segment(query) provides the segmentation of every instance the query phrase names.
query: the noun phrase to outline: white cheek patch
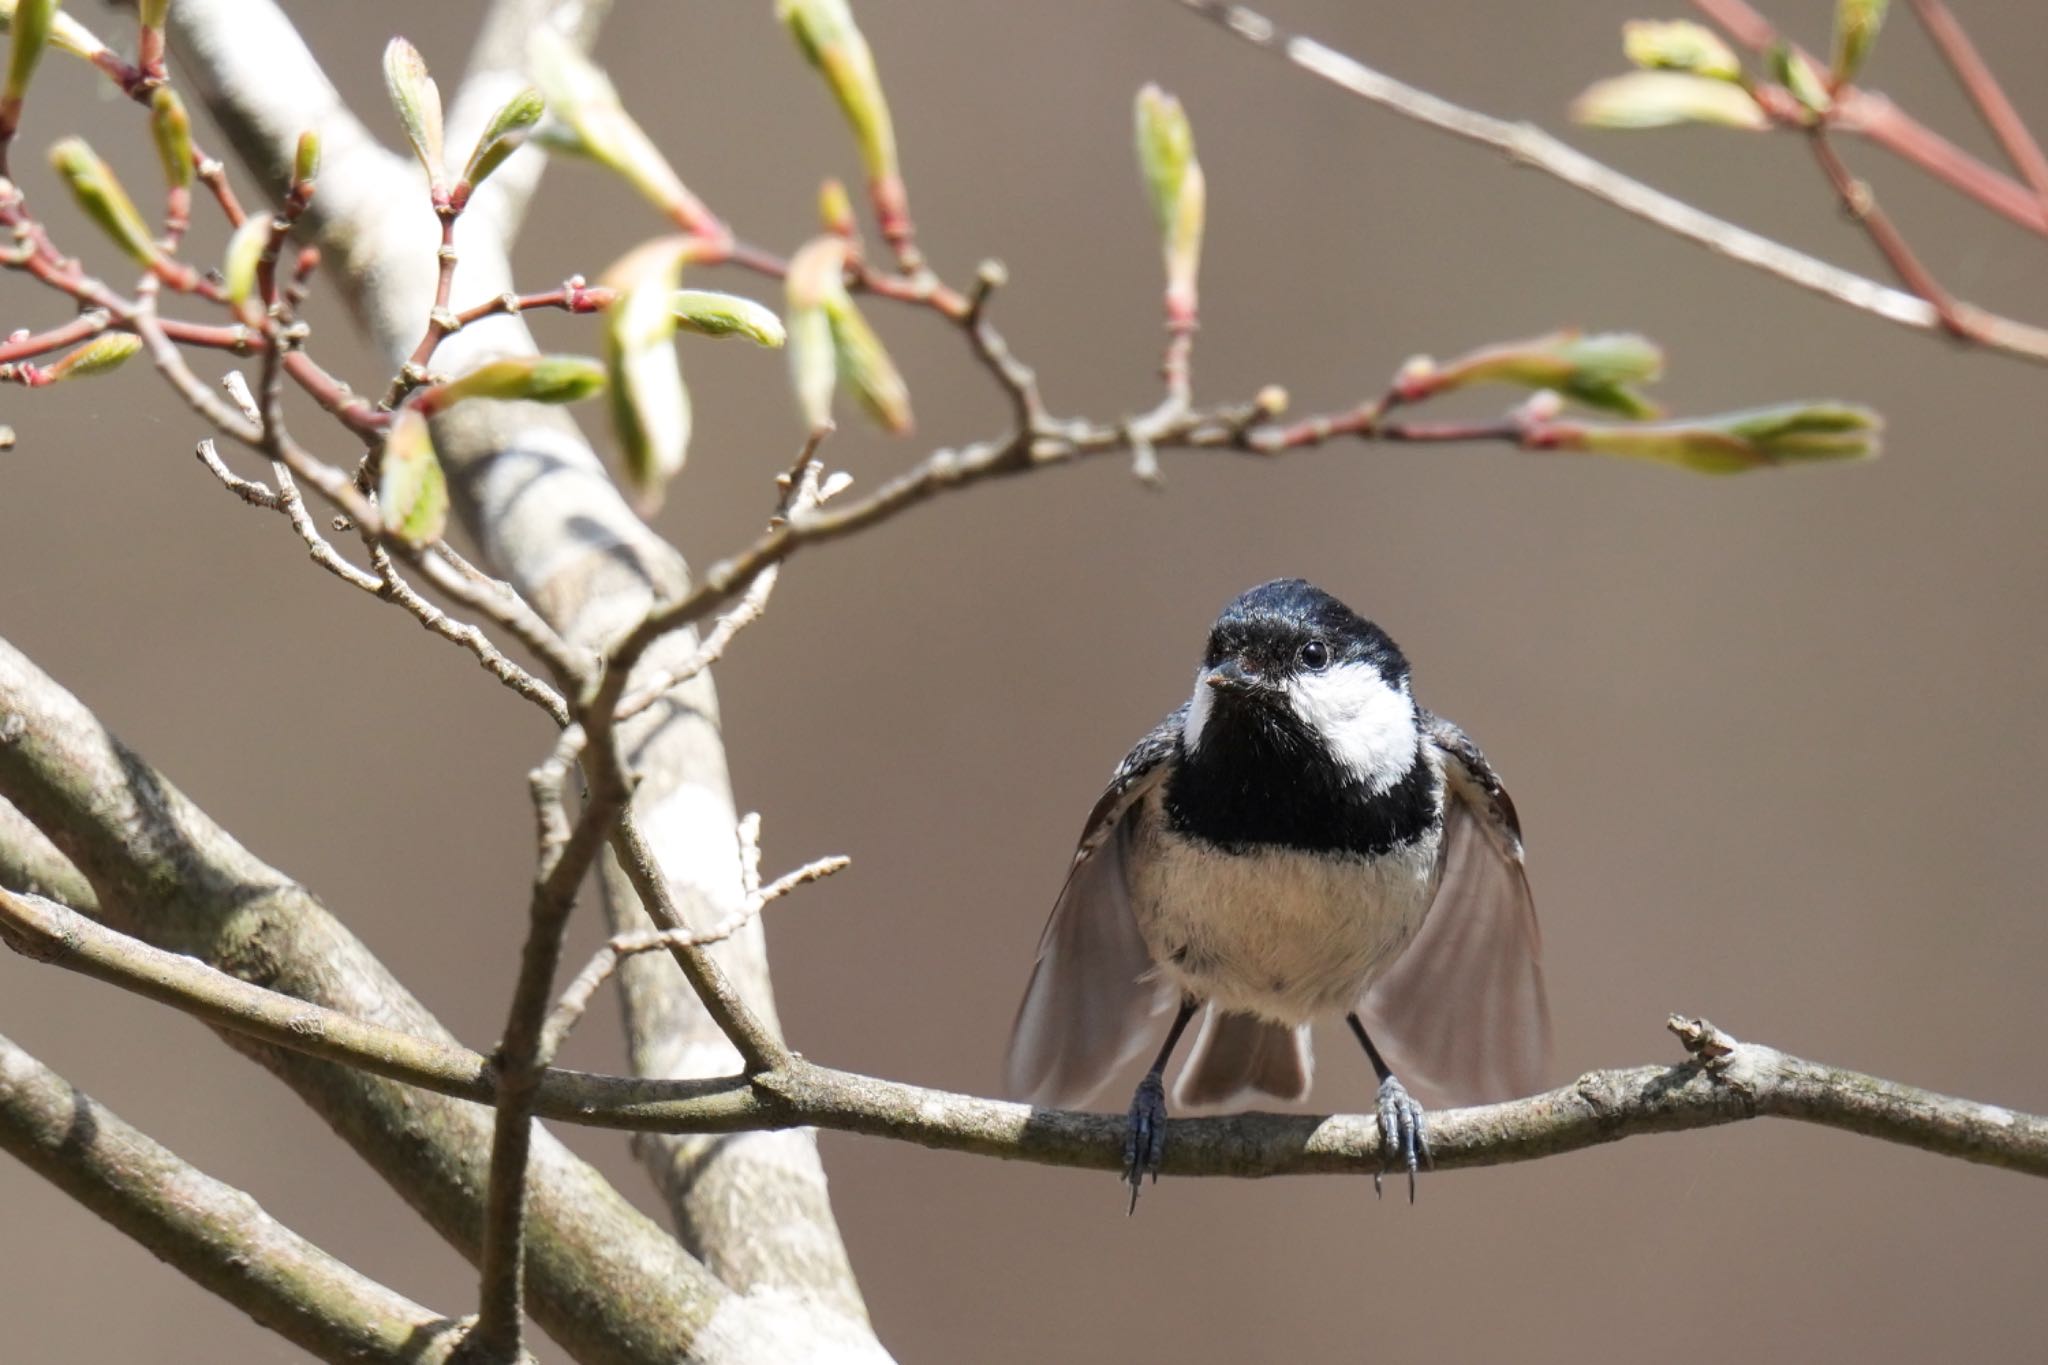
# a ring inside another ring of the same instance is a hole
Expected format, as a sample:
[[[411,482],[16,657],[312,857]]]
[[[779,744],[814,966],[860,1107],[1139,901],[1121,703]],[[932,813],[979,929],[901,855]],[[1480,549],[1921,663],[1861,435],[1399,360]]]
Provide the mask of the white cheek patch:
[[[1341,664],[1319,673],[1299,673],[1285,684],[1290,704],[1311,732],[1321,736],[1332,758],[1374,793],[1388,789],[1409,772],[1418,758],[1420,742],[1413,702],[1405,687],[1392,687],[1377,670],[1365,663]]]
[[[1191,752],[1199,747],[1203,732],[1211,713],[1213,690],[1203,680],[1203,670],[1198,669],[1196,684],[1185,715],[1182,730],[1183,745]]]

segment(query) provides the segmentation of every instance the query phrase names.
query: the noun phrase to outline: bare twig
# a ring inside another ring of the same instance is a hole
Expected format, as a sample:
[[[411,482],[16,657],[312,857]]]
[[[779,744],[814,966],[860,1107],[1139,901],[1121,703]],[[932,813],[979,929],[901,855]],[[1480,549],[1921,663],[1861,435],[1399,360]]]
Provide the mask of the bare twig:
[[[1567,1086],[1522,1100],[1430,1114],[1430,1140],[1437,1170],[1515,1163],[1580,1150],[1639,1135],[1711,1127],[1765,1116],[1794,1119],[2037,1177],[2048,1177],[2048,1118],[1956,1098],[1741,1042],[1701,1020],[1673,1017],[1669,1025],[1689,1052],[1685,1062],[1587,1073]],[[788,1056],[771,1072],[712,1080],[649,1080],[548,1070],[538,1082],[537,1113],[560,1121],[646,1132],[735,1132],[812,1126],[1039,1164],[1120,1171],[1125,1117],[1050,1110],[865,1077]],[[40,898],[0,893],[0,925],[17,951],[135,990],[225,1028],[242,1030],[283,1046],[466,1099],[488,1098],[488,1061],[451,1044],[432,1044],[234,980],[200,963],[150,948]],[[1380,1165],[1376,1117],[1250,1113],[1169,1121],[1165,1173],[1210,1176],[1371,1173]]]
[[[758,886],[758,874],[743,905],[720,922],[702,930],[662,930],[615,936],[596,952],[559,997],[546,1023],[546,1051],[552,1056],[588,1008],[596,993],[615,971],[622,960],[646,952],[706,947],[727,940],[759,915],[766,906],[802,885],[827,877],[846,867],[850,860],[840,855],[815,860],[781,877],[765,888]],[[758,825],[757,815],[746,818]]]
[[[1933,276],[1878,204],[1869,186],[1854,176],[1835,149],[1823,126],[1816,125],[1809,134],[1810,148],[1847,214],[1863,228],[1904,286],[1934,306],[1944,328],[1966,342],[1980,340],[1972,321],[1963,315],[1956,300]]]
[[[1725,256],[1888,321],[1924,331],[1947,330],[1939,310],[1928,301],[1824,261],[1716,217],[1605,166],[1532,125],[1508,122],[1455,104],[1386,75],[1307,37],[1287,34],[1263,16],[1238,5],[1212,0],[1175,0],[1245,41],[1273,52],[1320,79],[1409,118],[1500,151],[1517,164],[1531,166],[1620,209]],[[1955,311],[1984,347],[2027,360],[2048,363],[2048,329],[1959,303]]]
[[[667,947],[712,1019],[735,1047],[751,1073],[766,1073],[786,1064],[791,1053],[745,1003],[719,965],[702,946],[672,940]],[[685,919],[636,820],[630,814],[620,819],[611,836],[612,847],[649,916],[661,930],[689,930]]]

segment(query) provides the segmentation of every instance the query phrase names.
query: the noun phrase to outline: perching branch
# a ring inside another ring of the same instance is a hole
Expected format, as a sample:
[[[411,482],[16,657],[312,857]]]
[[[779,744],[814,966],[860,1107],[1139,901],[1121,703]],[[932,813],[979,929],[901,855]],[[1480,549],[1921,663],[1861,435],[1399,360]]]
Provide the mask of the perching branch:
[[[1502,152],[1515,164],[1533,167],[1622,210],[1727,257],[1896,324],[1926,331],[1948,330],[1934,303],[1806,254],[1707,213],[1598,162],[1533,125],[1506,121],[1466,108],[1395,79],[1310,38],[1286,33],[1265,17],[1242,6],[1214,0],[1176,0],[1241,39],[1279,55],[1301,69],[1344,90],[1414,120]],[[1958,302],[1955,312],[1974,340],[1991,349],[2034,362],[2048,363],[2048,329]]]
[[[1937,1093],[1739,1042],[1706,1022],[1673,1016],[1668,1025],[1690,1054],[1684,1063],[1588,1073],[1569,1085],[1525,1100],[1430,1114],[1430,1142],[1437,1170],[1525,1162],[1650,1133],[1697,1129],[1762,1117],[1790,1118],[1981,1164],[2048,1178],[2048,1119]],[[737,1132],[813,1126],[1037,1164],[1121,1171],[1124,1117],[1048,1110],[871,1078],[790,1057],[774,1072],[717,1081],[657,1081],[550,1070],[538,1084],[537,1111],[563,1121],[648,1132]],[[16,950],[149,996],[209,1021],[448,1094],[479,1098],[490,1093],[485,1058],[292,1001],[116,934],[41,898],[0,893],[0,930]],[[1169,1121],[1166,1174],[1228,1176],[1375,1172],[1380,1165],[1376,1117],[1251,1113]]]
[[[135,1129],[5,1038],[0,1036],[0,1150],[6,1151],[204,1288],[323,1361],[431,1365],[450,1360],[466,1330],[460,1321],[434,1313],[349,1267],[281,1224],[246,1193],[200,1172]]]

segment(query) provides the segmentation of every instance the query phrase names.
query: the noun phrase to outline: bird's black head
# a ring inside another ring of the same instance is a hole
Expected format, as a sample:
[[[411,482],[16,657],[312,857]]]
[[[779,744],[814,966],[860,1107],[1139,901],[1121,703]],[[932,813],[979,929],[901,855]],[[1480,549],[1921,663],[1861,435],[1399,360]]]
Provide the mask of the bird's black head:
[[[1297,578],[1254,587],[1229,605],[1216,622],[1182,723],[1180,763],[1167,792],[1169,816],[1181,830],[1225,846],[1275,845],[1375,853],[1403,842],[1435,819],[1436,778],[1425,760],[1406,658],[1385,633],[1330,595]]]
[[[1379,628],[1324,591],[1301,579],[1280,579],[1250,589],[1226,607],[1211,631],[1204,660],[1204,671],[1222,670],[1218,683],[1227,687],[1226,677],[1281,686],[1292,676],[1317,674],[1348,665],[1364,665],[1393,687],[1406,686],[1410,665],[1396,644]]]

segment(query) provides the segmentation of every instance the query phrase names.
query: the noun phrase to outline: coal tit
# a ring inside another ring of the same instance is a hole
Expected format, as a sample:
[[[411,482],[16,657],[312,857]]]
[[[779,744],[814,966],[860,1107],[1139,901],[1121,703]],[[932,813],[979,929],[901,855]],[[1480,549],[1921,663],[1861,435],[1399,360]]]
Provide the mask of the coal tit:
[[[1429,1152],[1419,1094],[1434,1104],[1487,1102],[1534,1092],[1547,1064],[1550,1035],[1536,923],[1514,805],[1477,746],[1457,727],[1413,702],[1407,658],[1383,631],[1305,580],[1264,583],[1231,602],[1214,625],[1191,698],[1135,745],[1093,810],[1043,936],[1009,1044],[1008,1087],[1031,1103],[1075,1107],[1150,1046],[1164,1017],[1172,1022],[1130,1106],[1124,1161],[1134,1208],[1141,1177],[1158,1173],[1165,1145],[1164,1069],[1189,1022],[1201,1016],[1190,1056],[1174,1084],[1175,1106],[1226,1105],[1258,1092],[1293,1101],[1308,1093],[1312,1067],[1308,1022],[1342,1012],[1374,1067],[1382,1148],[1406,1164],[1410,1193]]]

